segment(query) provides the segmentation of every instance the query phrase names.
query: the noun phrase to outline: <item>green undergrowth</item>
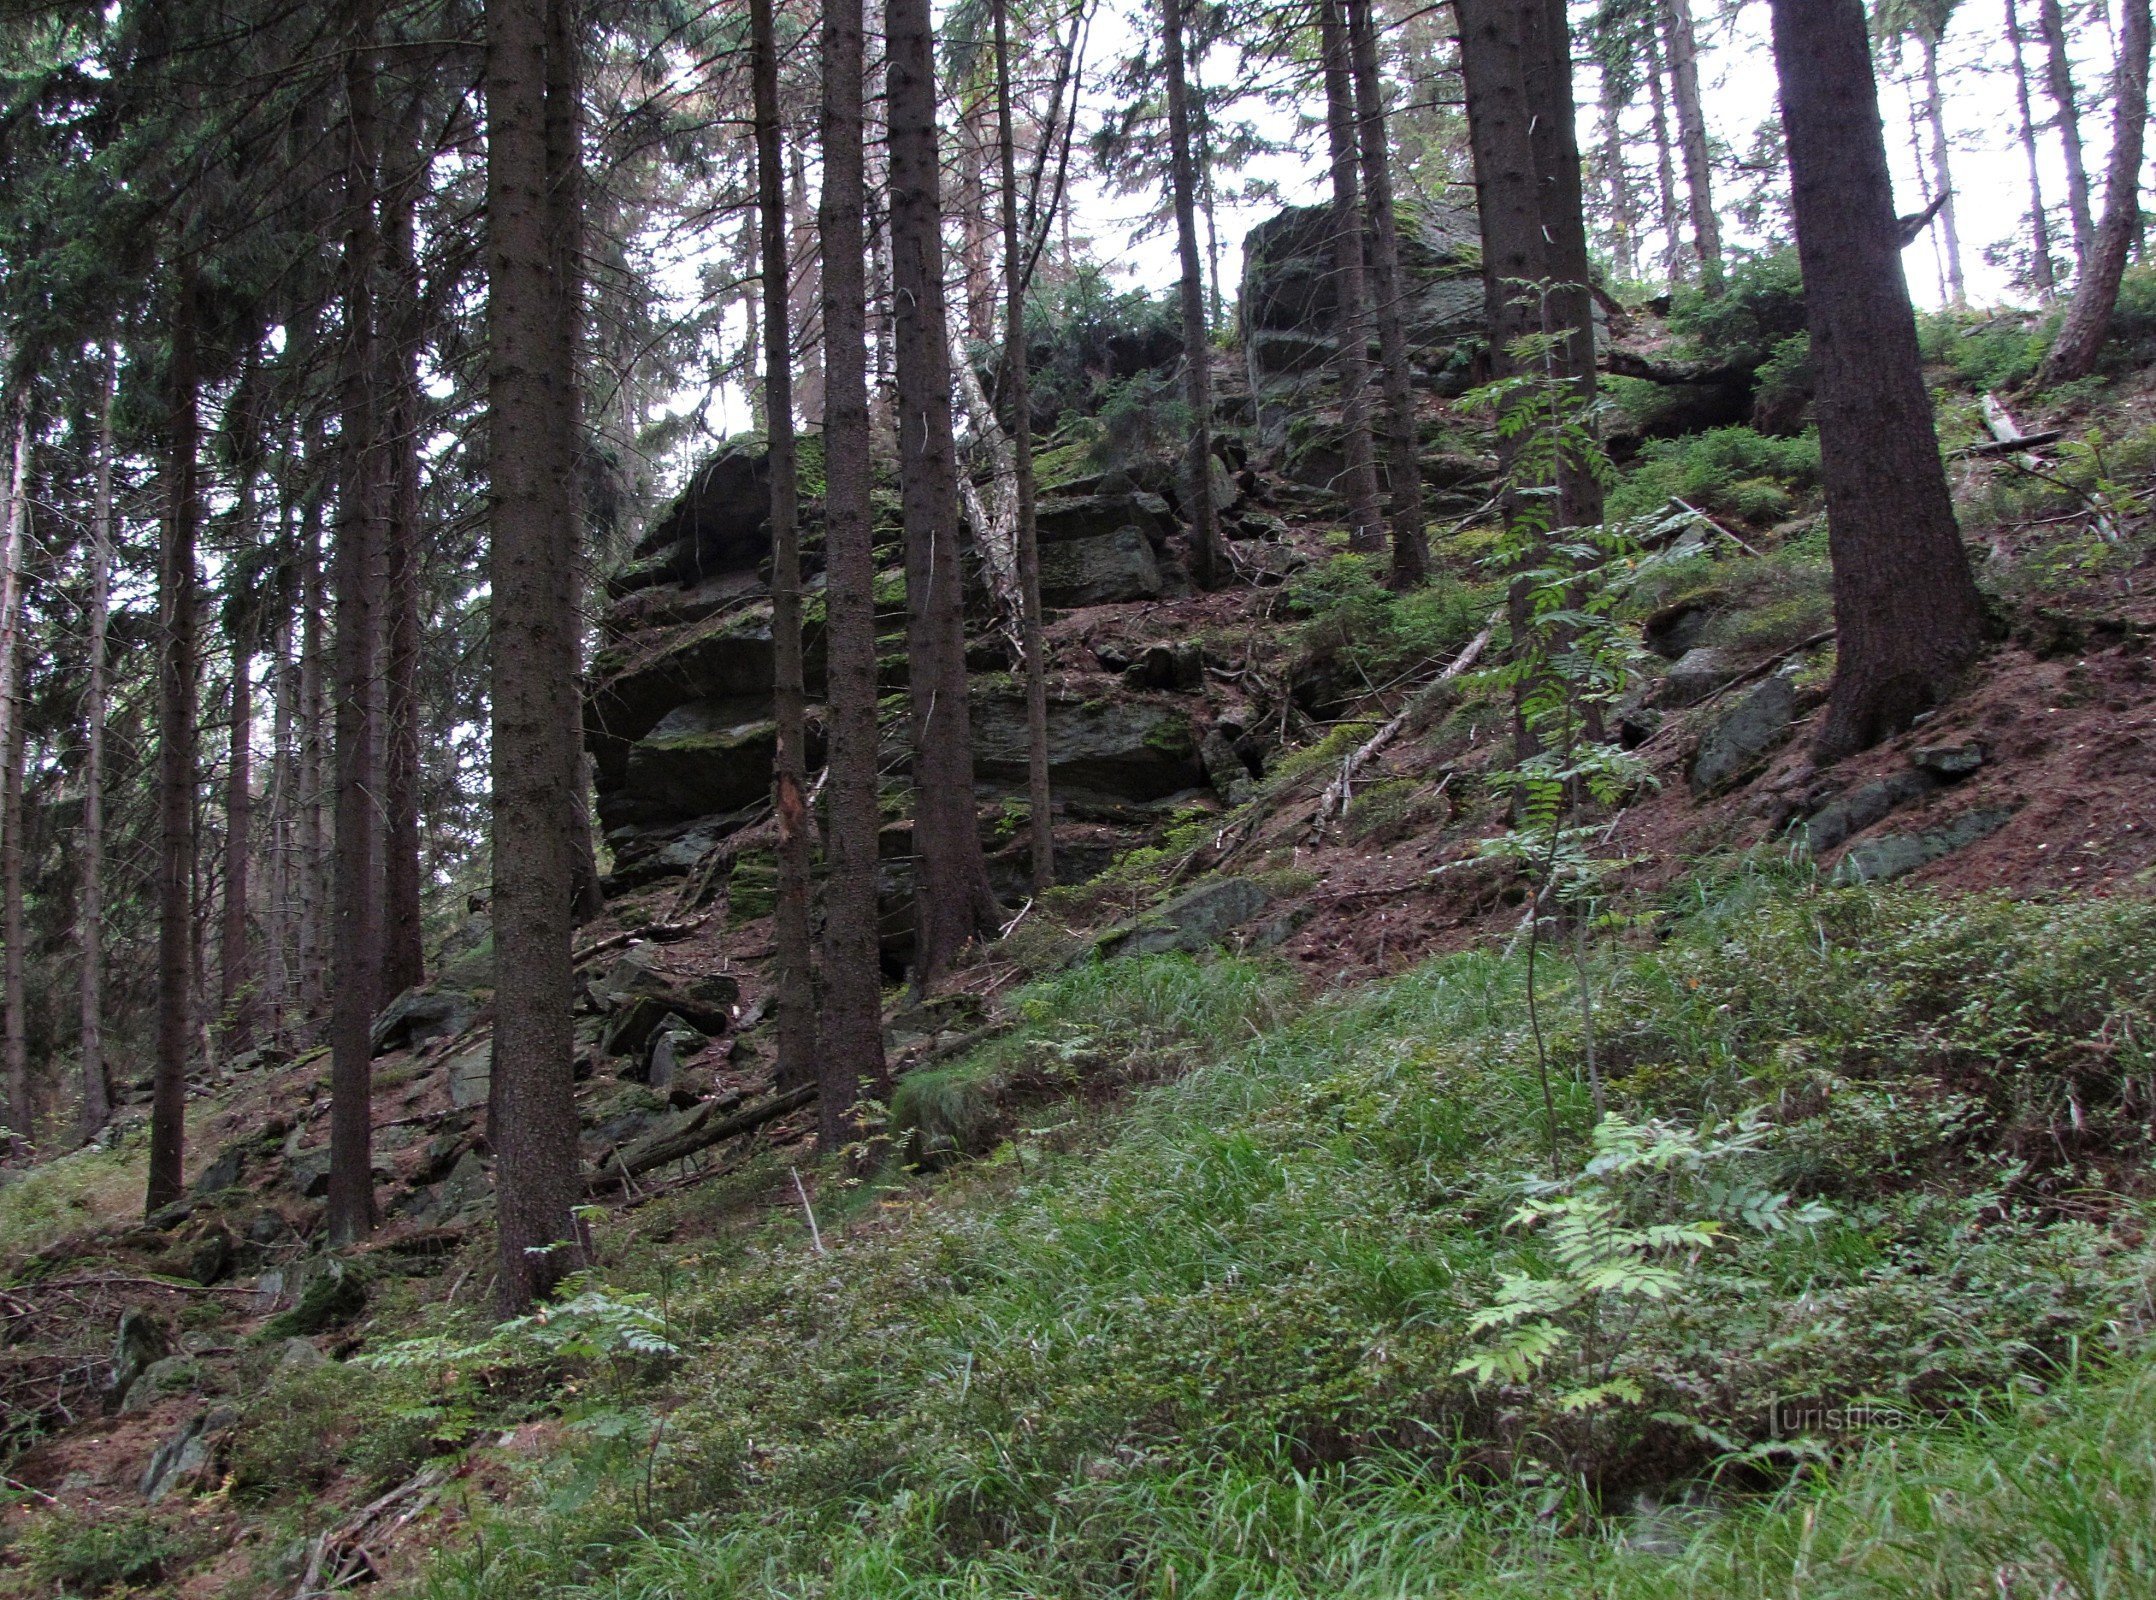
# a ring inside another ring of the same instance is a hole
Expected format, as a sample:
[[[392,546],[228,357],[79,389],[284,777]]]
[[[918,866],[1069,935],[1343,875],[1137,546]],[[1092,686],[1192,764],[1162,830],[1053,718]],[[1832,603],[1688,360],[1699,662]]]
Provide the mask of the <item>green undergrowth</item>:
[[[1671,911],[1660,945],[1597,957],[1596,1050],[1612,1118],[1598,1127],[1582,1080],[1587,1037],[1565,961],[1544,965],[1530,1014],[1523,955],[1457,954],[1384,984],[1310,997],[1264,963],[1174,957],[1082,967],[1026,992],[1019,1028],[952,1073],[1061,1072],[1079,1109],[1025,1112],[991,1152],[940,1177],[822,1193],[821,1250],[792,1206],[688,1271],[654,1253],[586,1292],[658,1308],[672,1358],[600,1384],[610,1408],[505,1506],[439,1554],[429,1595],[1126,1595],[1984,1593],[2011,1567],[2016,1593],[2147,1593],[2156,1394],[2139,1368],[2156,1257],[2142,1242],[2156,909],[1821,888],[1799,875],[1747,871]],[[1082,1088],[1099,1073],[1160,1081],[1087,1118]],[[1535,1037],[1540,1024],[1562,1145],[1551,1173]]]

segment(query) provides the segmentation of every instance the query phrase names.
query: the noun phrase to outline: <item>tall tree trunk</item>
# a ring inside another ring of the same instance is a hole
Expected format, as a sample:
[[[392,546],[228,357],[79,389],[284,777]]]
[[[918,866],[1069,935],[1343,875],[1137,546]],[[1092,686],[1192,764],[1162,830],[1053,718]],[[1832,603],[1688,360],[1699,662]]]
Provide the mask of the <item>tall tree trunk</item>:
[[[840,1151],[860,1135],[855,1106],[888,1098],[889,1084],[883,1047],[877,890],[879,829],[877,702],[864,233],[865,177],[863,26],[859,7],[842,0],[824,7],[821,42],[821,191],[818,224],[823,260],[821,290],[825,356],[827,683],[831,718],[824,933],[823,1049],[819,1058],[819,1147],[828,1155]]]
[[[376,1222],[372,1176],[371,1023],[381,998],[380,749],[382,566],[385,489],[374,279],[379,264],[376,15],[373,0],[352,0],[344,61],[347,114],[344,184],[344,336],[340,431],[340,501],[333,560],[335,600],[335,857],[331,962],[331,1124],[327,1227],[331,1242],[345,1245],[370,1234]]]
[[[1027,273],[1026,242],[1020,226],[1007,0],[990,0],[995,51],[997,135],[1000,170],[1005,303],[1003,337],[1012,425],[1016,509],[1016,540],[1028,731],[1028,785],[1032,888],[1036,897],[1054,885],[1054,834],[1047,737],[1047,664],[1035,510],[1036,490],[1032,444],[1030,384],[1024,305]]]
[[[969,939],[995,929],[998,917],[980,842],[973,785],[971,725],[964,654],[963,591],[956,531],[958,505],[939,202],[933,40],[928,0],[887,0],[886,17],[894,301],[908,310],[896,319],[900,462],[907,577],[909,685],[913,740],[916,985],[924,990],[941,979]]]
[[[1391,585],[1402,592],[1425,582],[1429,571],[1412,370],[1403,314],[1404,292],[1390,162],[1389,138],[1379,66],[1378,41],[1369,0],[1346,0],[1346,20],[1352,59],[1360,154],[1370,225],[1372,291],[1378,336],[1386,420],[1387,468],[1392,505]]]
[[[0,1055],[4,1057],[13,1148],[17,1158],[27,1158],[35,1144],[35,1107],[30,1080],[25,986],[26,968],[24,901],[24,785],[27,739],[20,694],[25,656],[23,632],[18,628],[9,646],[14,658],[9,687],[13,698],[4,753],[4,772],[0,772],[0,941],[4,941],[4,967],[0,967],[0,1032]]]
[[[1209,336],[1195,214],[1197,184],[1184,50],[1184,0],[1161,0],[1170,137],[1170,174],[1181,274],[1179,290],[1182,316],[1184,399],[1192,421],[1184,472],[1184,506],[1190,522],[1188,549],[1192,580],[1200,589],[1217,589],[1232,577],[1212,495],[1212,408]]]
[[[2005,21],[2015,81],[2019,133],[2029,178],[2032,251],[2031,285],[2043,302],[2048,303],[2056,297],[2057,286],[2049,219],[2042,188],[2036,131],[2021,29],[2017,14],[2016,0],[2005,0]]]
[[[381,997],[387,998],[425,982],[421,894],[419,665],[422,546],[420,518],[420,460],[421,400],[418,364],[422,336],[419,270],[414,250],[414,204],[424,168],[415,126],[400,132],[406,168],[384,190],[382,241],[385,291],[381,347],[383,421],[387,474],[385,573],[382,847],[383,852]]]
[[[1807,302],[1832,562],[1838,645],[1836,673],[1816,752],[1821,760],[1834,760],[1888,737],[1943,697],[1980,647],[1981,607],[1953,515],[1902,268],[1885,143],[1862,0],[1772,0],[1773,39],[1792,185],[1792,206]]]
[[[103,900],[105,776],[104,743],[107,712],[108,641],[113,535],[113,412],[118,370],[117,347],[109,337],[105,343],[93,512],[88,549],[88,658],[85,706],[84,802],[80,888],[77,917],[80,952],[80,1053],[82,1078],[81,1134],[86,1141],[100,1133],[111,1117],[111,1092],[103,1045]]]
[[[1646,39],[1646,79],[1650,93],[1651,126],[1656,152],[1657,195],[1660,226],[1664,235],[1663,269],[1666,281],[1673,290],[1682,282],[1684,248],[1675,176],[1675,166],[1662,58],[1657,36],[1651,29]]]
[[[1927,33],[1919,37],[1926,96],[1926,118],[1930,139],[1929,155],[1934,193],[1943,197],[1938,217],[1950,304],[1958,308],[1966,306],[1967,298],[1960,248],[1948,141],[1943,112],[1943,95],[1938,66],[1939,41]]]
[[[12,756],[20,723],[19,681],[23,661],[19,643],[23,622],[23,557],[28,521],[28,395],[20,390],[9,396],[8,415],[11,450],[3,528],[0,532],[0,761]],[[18,1065],[11,1036],[0,1044],[8,1097],[5,1115],[10,1159],[25,1162],[30,1154],[31,1121],[26,1058]],[[18,806],[0,810],[0,854],[13,854],[19,833]],[[5,961],[13,968],[20,931],[0,930],[6,941]]]
[[[1699,263],[1702,288],[1711,295],[1720,293],[1723,269],[1719,219],[1714,209],[1710,155],[1699,80],[1694,19],[1689,0],[1665,0],[1663,17],[1695,251]]]
[[[2116,306],[2122,276],[2141,224],[2138,183],[2148,121],[2151,42],[2151,0],[2124,0],[2115,73],[2113,142],[2107,171],[2104,213],[2089,257],[2040,376],[2048,385],[2081,377],[2093,371]]]
[[[1613,75],[1605,65],[1601,73],[1598,114],[1603,174],[1609,201],[1616,270],[1620,278],[1632,282],[1641,276],[1638,235],[1639,214],[1627,159],[1621,113],[1623,109],[1613,86]]]
[[[158,1003],[145,1209],[150,1214],[182,1197],[187,1076],[192,1043],[197,699],[196,537],[198,520],[199,380],[197,350],[197,278],[193,262],[179,263],[172,324],[171,401],[166,475],[168,500],[160,558]]]
[[[2060,138],[2066,174],[2068,208],[2078,273],[2087,271],[2095,249],[2095,227],[2081,131],[2078,98],[2073,78],[2068,34],[2061,0],[2038,0],[2038,23],[2046,48],[2046,86],[2055,107],[2054,123]]]
[[[279,581],[276,586],[267,681],[272,697],[270,767],[266,787],[269,815],[265,860],[266,870],[262,972],[264,1019],[271,1042],[285,1041],[291,1000],[292,904],[295,894],[292,868],[294,768],[293,736],[296,681],[294,650],[295,486],[288,472],[278,479],[279,520],[277,539]]]
[[[774,705],[777,728],[773,799],[778,877],[774,921],[777,1016],[777,1083],[786,1088],[817,1082],[817,1033],[811,964],[810,889],[811,820],[806,800],[806,725],[796,447],[793,413],[791,304],[785,160],[779,102],[778,59],[771,0],[749,0],[756,160],[765,318],[767,434],[772,538]]]
[[[571,900],[575,862],[563,820],[578,791],[578,754],[571,740],[579,640],[572,587],[577,539],[576,336],[582,302],[571,263],[581,225],[576,96],[579,38],[569,0],[487,0],[485,78],[490,123],[487,174],[490,463],[492,477],[493,859],[497,989],[490,1134],[497,1153],[499,1239],[498,1310],[512,1315],[546,1295],[581,1256],[571,1211],[580,1190],[572,1047]]]
[[[301,591],[295,791],[295,869],[298,879],[295,940],[298,1005],[309,1022],[319,1019],[324,1004],[330,836],[328,818],[325,605],[321,541],[325,486],[318,477],[323,449],[319,433],[311,429],[306,457],[311,478],[301,509],[300,576]]]
[[[1350,549],[1367,552],[1383,549],[1385,538],[1369,413],[1367,292],[1364,269],[1364,231],[1357,170],[1356,124],[1349,42],[1336,0],[1319,0],[1319,24],[1332,195],[1332,256],[1336,311],[1334,329],[1346,482],[1344,488]]]
[[[257,978],[250,942],[250,859],[253,846],[252,746],[254,622],[249,604],[235,609],[231,641],[230,726],[225,797],[225,864],[219,951],[221,1046],[227,1058],[247,1050],[254,1040]],[[251,510],[251,486],[242,485],[242,518]]]

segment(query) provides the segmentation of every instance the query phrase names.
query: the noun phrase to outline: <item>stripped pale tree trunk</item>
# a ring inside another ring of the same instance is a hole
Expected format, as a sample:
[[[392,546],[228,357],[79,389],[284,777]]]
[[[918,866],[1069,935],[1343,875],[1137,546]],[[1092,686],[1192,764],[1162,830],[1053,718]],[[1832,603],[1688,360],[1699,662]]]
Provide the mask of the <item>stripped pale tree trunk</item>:
[[[2055,107],[2054,124],[2060,139],[2066,175],[2068,209],[2078,271],[2086,271],[2095,249],[2095,224],[2081,128],[2078,94],[2073,77],[2068,33],[2061,0],[2038,0],[2038,26],[2046,48],[2046,87]]]
[[[1719,219],[1714,208],[1711,164],[1698,71],[1694,19],[1689,0],[1664,0],[1663,20],[1696,259],[1699,263],[1702,287],[1710,294],[1719,294],[1723,273],[1723,260]]]
[[[2032,250],[2031,285],[2046,304],[2056,297],[2057,287],[2050,226],[2041,180],[2038,148],[2029,79],[2015,0],[2005,0],[2005,23],[2015,81],[2018,131],[2028,172]]]

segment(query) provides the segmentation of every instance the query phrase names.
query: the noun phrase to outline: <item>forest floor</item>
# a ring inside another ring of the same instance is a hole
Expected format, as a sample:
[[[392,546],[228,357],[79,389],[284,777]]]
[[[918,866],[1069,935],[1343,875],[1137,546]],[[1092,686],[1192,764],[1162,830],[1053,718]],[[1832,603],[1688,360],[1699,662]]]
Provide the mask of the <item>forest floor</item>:
[[[1335,506],[1264,471],[1256,501],[1284,524],[1285,582],[1062,614],[1053,626],[1060,691],[1110,697],[1147,645],[1204,639],[1210,714],[1280,734],[1249,800],[1187,796],[1143,825],[1098,828],[1109,870],[1042,899],[932,1003],[892,1002],[897,1124],[915,1138],[916,1167],[858,1186],[810,1158],[808,1106],[592,1195],[597,1267],[560,1312],[501,1330],[488,1325],[483,1007],[376,1061],[376,1138],[387,1227],[341,1258],[316,1248],[328,1095],[322,1054],[222,1068],[190,1104],[191,1200],[142,1224],[140,1121],[0,1192],[0,1390],[7,1407],[0,1592],[304,1595],[374,1580],[438,1595],[1701,1593],[2100,1595],[2156,1592],[2148,1154],[2156,1101],[2156,669],[2156,385],[2144,370],[2028,410],[2022,423],[2100,442],[2031,476],[1997,456],[1955,455],[1956,493],[1999,635],[1963,693],[1906,736],[1823,771],[1804,752],[1833,658],[1815,471],[1776,440],[1651,442],[1627,481],[1681,481],[1714,520],[1645,555],[1627,611],[1649,649],[1623,723],[1647,774],[1601,844],[1618,889],[1590,950],[1529,953],[1526,880],[1483,846],[1505,831],[1510,716],[1486,682],[1422,693],[1489,615],[1485,524],[1445,532],[1434,599],[1397,600],[1341,544]],[[589,1160],[766,1102],[769,922],[668,880],[620,895],[580,937],[594,984],[631,944],[661,990],[731,978],[733,1018],[659,1090],[596,1067],[580,1089]],[[1255,884],[1264,908],[1164,955],[1090,960],[1102,935],[1230,879]],[[1972,444],[1971,395],[1939,371],[1948,447]],[[1702,786],[1702,753],[1739,752]]]

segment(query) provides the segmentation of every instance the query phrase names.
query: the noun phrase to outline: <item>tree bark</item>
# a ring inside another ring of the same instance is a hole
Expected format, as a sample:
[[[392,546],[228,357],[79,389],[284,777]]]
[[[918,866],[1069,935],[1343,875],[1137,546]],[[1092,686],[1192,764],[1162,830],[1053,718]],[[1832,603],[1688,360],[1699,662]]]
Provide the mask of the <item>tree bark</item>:
[[[167,473],[168,504],[160,553],[159,590],[160,630],[159,713],[158,1003],[145,1209],[150,1214],[182,1197],[186,1091],[191,1045],[194,921],[197,658],[196,542],[198,517],[199,394],[196,269],[192,261],[179,262],[172,323],[171,405]]]
[[[251,601],[241,599],[232,617],[229,739],[225,799],[225,862],[219,946],[221,1046],[227,1058],[251,1047],[257,1001],[257,976],[250,946],[251,853],[253,845],[252,749],[254,624]],[[252,485],[243,485],[241,501],[243,520],[251,513]]]
[[[1021,643],[1024,663],[1028,735],[1028,783],[1031,884],[1036,897],[1054,885],[1054,834],[1047,737],[1047,658],[1041,595],[1032,443],[1030,384],[1024,309],[1027,243],[1020,229],[1007,0],[991,0],[996,72],[997,130],[1001,187],[1001,219],[1004,260],[1004,346],[1011,411]]]
[[[1822,762],[1841,758],[1889,736],[1947,695],[1980,646],[1981,607],[1955,522],[1918,351],[1914,318],[1904,279],[1881,119],[1862,0],[1772,0],[1773,39],[1792,185],[1792,207],[1807,303],[1829,528],[1838,641],[1836,673],[1816,751]]]
[[[294,883],[292,870],[294,767],[293,739],[296,667],[294,662],[295,486],[288,472],[278,479],[279,516],[277,577],[267,680],[272,699],[270,765],[266,786],[268,817],[262,963],[264,1020],[271,1042],[285,1040],[290,1008]]]
[[[2055,107],[2054,123],[2060,138],[2066,174],[2068,209],[2078,272],[2086,272],[2095,250],[2095,226],[2081,130],[2078,97],[2073,78],[2068,35],[2061,0],[2038,0],[2038,26],[2046,47],[2046,86]]]
[[[0,761],[12,761],[20,724],[19,681],[22,665],[20,642],[23,606],[23,557],[28,521],[27,465],[29,448],[27,394],[19,390],[9,397],[10,464],[0,542]],[[31,1150],[32,1112],[29,1100],[26,1053],[18,1060],[12,1030],[17,1008],[10,1008],[4,1026],[9,1030],[0,1048],[7,1093],[6,1119],[9,1159],[27,1162]],[[0,854],[12,860],[19,831],[19,804],[0,799]],[[4,958],[10,975],[15,972],[20,926],[0,931],[6,943]],[[17,900],[19,896],[19,863],[15,869]]]
[[[414,204],[423,169],[415,127],[401,136],[406,167],[384,190],[382,237],[385,299],[381,324],[383,426],[388,486],[385,535],[384,699],[382,821],[382,964],[378,992],[386,998],[425,982],[421,894],[419,664],[423,539],[420,521],[420,459],[421,401],[418,365],[422,337],[419,270],[414,249]]]
[[[1369,413],[1367,292],[1364,268],[1364,229],[1357,171],[1356,122],[1348,37],[1336,0],[1319,0],[1319,26],[1332,196],[1332,262],[1336,296],[1335,355],[1345,464],[1343,494],[1346,505],[1350,549],[1367,552],[1384,548],[1385,537]]]
[[[1184,501],[1190,524],[1188,547],[1192,581],[1201,589],[1217,589],[1229,581],[1230,571],[1211,491],[1212,411],[1209,335],[1195,215],[1197,180],[1193,155],[1191,116],[1184,52],[1184,0],[1161,0],[1169,119],[1171,183],[1181,274],[1179,290],[1182,317],[1184,397],[1190,416],[1191,435],[1185,465]]]
[[[858,1104],[888,1099],[889,1083],[883,1047],[877,889],[879,814],[877,704],[864,219],[866,209],[862,18],[858,6],[842,0],[824,8],[821,42],[821,189],[818,224],[823,260],[821,292],[825,355],[824,394],[827,683],[830,717],[824,944],[823,1048],[819,1061],[819,1148],[834,1155],[859,1136]]]
[[[1426,582],[1429,567],[1411,364],[1403,316],[1404,292],[1377,35],[1368,0],[1346,0],[1346,20],[1352,59],[1363,185],[1370,217],[1371,286],[1378,337],[1386,421],[1387,465],[1392,508],[1391,586],[1402,592]]]
[[[896,316],[900,462],[907,577],[909,684],[913,741],[916,986],[924,990],[943,978],[968,940],[994,930],[998,917],[980,842],[973,785],[971,724],[964,654],[963,595],[957,536],[957,492],[939,197],[933,38],[928,0],[887,0],[886,17],[893,277]]]
[[[327,1228],[331,1242],[346,1245],[371,1233],[376,1221],[372,1178],[371,1023],[381,999],[380,718],[385,466],[377,349],[378,319],[374,281],[379,265],[376,26],[374,0],[353,0],[347,14],[343,366],[341,377],[340,497],[332,573],[335,604],[334,808],[335,820],[330,1002],[331,1114]]]
[[[2056,297],[2057,287],[2048,214],[2041,183],[2038,148],[2021,27],[2017,16],[2016,0],[2005,0],[2005,22],[2014,73],[2019,133],[2028,172],[2032,250],[2031,284],[2042,302],[2048,303]]]
[[[1694,251],[1700,267],[1702,288],[1710,295],[1719,294],[1724,274],[1719,220],[1714,208],[1711,164],[1698,71],[1694,20],[1689,0],[1664,0],[1664,25],[1693,236]]]
[[[2113,143],[2107,171],[2104,213],[2092,249],[2040,376],[2040,383],[2053,384],[2085,376],[2093,371],[2116,306],[2122,276],[2140,226],[2138,182],[2148,118],[2151,23],[2150,0],[2123,0],[2123,16],[2118,38],[2119,54],[2115,73]]]
[[[25,984],[26,968],[24,904],[24,781],[27,739],[20,700],[25,653],[23,632],[18,628],[9,646],[14,658],[10,689],[16,703],[11,708],[4,754],[4,773],[0,773],[0,941],[4,941],[4,969],[0,969],[0,1009],[4,1009],[0,1055],[4,1055],[13,1150],[18,1159],[27,1158],[34,1149],[36,1121],[29,1069]]]
[[[791,306],[785,160],[779,104],[778,59],[771,0],[750,0],[749,12],[766,362],[767,440],[772,538],[774,698],[777,728],[772,797],[777,834],[777,892],[774,914],[777,1020],[777,1084],[788,1089],[815,1082],[818,1070],[810,918],[810,820],[806,798],[806,724],[796,448],[793,411]]]
[[[576,147],[576,29],[567,0],[486,0],[489,453],[492,481],[493,862],[497,984],[490,1131],[497,1157],[498,1311],[515,1315],[546,1295],[581,1258],[571,1211],[581,1192],[573,1082],[571,924],[573,853],[563,822],[577,789],[577,753],[570,740],[579,641],[572,588],[578,502],[575,340],[581,301],[573,268],[581,214]]]
[[[321,547],[325,486],[318,477],[308,486],[301,510],[301,613],[299,649],[295,798],[295,869],[299,884],[296,909],[295,956],[298,1006],[309,1022],[319,1019],[324,1004],[330,835],[328,816],[326,737],[328,719],[325,694],[324,581]],[[311,477],[319,472],[323,450],[319,433],[311,429],[306,457]]]
[[[108,642],[113,535],[113,411],[118,369],[117,347],[109,337],[105,343],[93,512],[88,549],[87,682],[85,696],[84,802],[80,891],[77,914],[80,955],[80,1053],[82,1080],[81,1133],[85,1142],[100,1133],[111,1117],[111,1091],[103,1044],[103,913],[105,763],[104,746],[107,709]]]

